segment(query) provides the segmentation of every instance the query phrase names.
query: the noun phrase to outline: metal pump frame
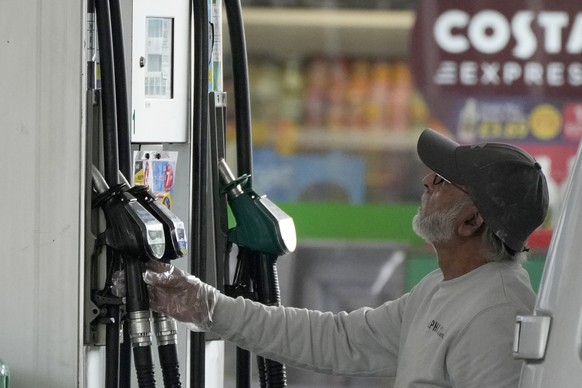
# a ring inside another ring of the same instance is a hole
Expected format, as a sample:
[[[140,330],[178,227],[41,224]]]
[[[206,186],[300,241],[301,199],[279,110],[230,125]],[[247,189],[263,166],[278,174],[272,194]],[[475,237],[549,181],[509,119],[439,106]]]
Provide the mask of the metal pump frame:
[[[225,158],[226,118],[226,94],[221,90],[209,90],[209,68],[211,48],[209,41],[218,27],[209,20],[209,0],[191,0],[191,16],[194,39],[192,43],[192,89],[190,131],[190,199],[190,271],[204,282],[208,280],[208,257],[215,259],[216,288],[232,296],[243,295],[263,303],[280,304],[275,255],[240,247],[234,282],[230,284],[229,258],[232,244],[228,239],[227,197],[222,191],[218,163]],[[140,387],[155,387],[155,381],[149,340],[143,337],[150,336],[150,314],[146,288],[141,279],[144,257],[134,257],[106,245],[107,278],[104,289],[92,291],[92,301],[100,312],[94,322],[106,325],[106,341],[105,384],[107,388],[129,388],[132,347]],[[96,88],[94,63],[88,63],[89,90],[94,92],[92,100],[101,108],[103,190],[112,190],[108,197],[133,198],[131,194],[140,195],[141,189],[132,189],[118,177],[131,175],[131,156],[130,125],[120,0],[88,0],[89,19],[95,14],[100,55],[101,89]],[[224,0],[228,19],[233,61],[237,159],[238,173],[249,177],[247,185],[251,188],[252,163],[252,138],[246,48],[240,0]],[[191,332],[190,337],[190,352],[189,375],[191,388],[203,388],[205,384],[205,334]],[[286,387],[285,366],[257,356],[261,387]],[[237,348],[237,387],[251,387],[251,362],[249,352]],[[111,293],[112,274],[124,268],[129,296],[124,300]],[[180,387],[175,341],[169,357],[160,353],[160,358],[170,358],[173,377],[164,380],[167,388]],[[138,345],[131,333],[137,328],[140,332]],[[123,342],[118,336],[123,329]],[[155,315],[160,321],[168,318]]]

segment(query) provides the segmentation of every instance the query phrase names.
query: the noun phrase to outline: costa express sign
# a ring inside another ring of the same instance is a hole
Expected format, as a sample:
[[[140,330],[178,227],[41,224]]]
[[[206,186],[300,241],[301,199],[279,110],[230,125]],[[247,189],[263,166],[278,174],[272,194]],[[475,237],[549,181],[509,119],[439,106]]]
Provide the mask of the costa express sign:
[[[416,20],[411,39],[411,66],[416,85],[425,98],[433,114],[447,130],[457,134],[460,140],[496,139],[530,141],[577,142],[582,132],[582,105],[578,103],[582,97],[582,11],[573,1],[561,0],[528,2],[524,1],[486,1],[424,0],[419,3]]]

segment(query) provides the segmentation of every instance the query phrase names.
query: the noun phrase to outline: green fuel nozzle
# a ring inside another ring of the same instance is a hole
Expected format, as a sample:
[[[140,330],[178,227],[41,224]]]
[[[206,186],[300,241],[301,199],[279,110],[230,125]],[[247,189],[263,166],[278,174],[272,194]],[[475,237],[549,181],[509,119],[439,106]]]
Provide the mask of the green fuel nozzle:
[[[221,159],[218,166],[221,183],[221,192],[227,194],[228,201],[237,225],[228,231],[228,241],[243,247],[259,252],[280,256],[294,251],[296,247],[296,234],[294,220],[265,196],[259,196],[250,187],[247,174],[236,179],[225,161]]]

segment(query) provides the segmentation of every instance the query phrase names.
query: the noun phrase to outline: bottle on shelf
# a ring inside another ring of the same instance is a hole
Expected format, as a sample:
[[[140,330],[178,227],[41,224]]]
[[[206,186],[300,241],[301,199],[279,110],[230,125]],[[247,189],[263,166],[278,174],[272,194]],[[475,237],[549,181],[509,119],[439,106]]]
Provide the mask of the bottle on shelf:
[[[327,104],[325,125],[327,129],[336,131],[344,129],[347,124],[347,110],[346,112],[347,105],[346,94],[349,87],[349,65],[347,60],[343,58],[337,58],[332,61],[330,65],[330,74],[329,83],[327,91]]]
[[[307,80],[305,89],[304,106],[304,116],[303,123],[307,128],[314,129],[321,129],[325,121],[325,113],[327,109],[327,100],[329,83],[328,78],[328,74],[329,67],[327,61],[323,58],[319,57],[312,59],[309,63],[307,73]]]
[[[391,105],[392,113],[391,115],[392,123],[391,127],[394,132],[402,133],[408,131],[410,122],[409,111],[409,107],[412,90],[412,84],[410,72],[408,66],[403,62],[399,62],[395,64],[394,81],[392,91]]]
[[[258,62],[253,63],[250,70],[250,81],[253,86],[251,93],[251,103],[253,127],[253,136],[255,144],[261,145],[269,143],[269,133],[276,124],[281,114],[280,109],[281,101],[283,97],[282,88],[282,76],[280,66],[274,61],[269,58],[264,58]]]
[[[347,119],[347,123],[350,130],[361,130],[366,129],[368,125],[365,114],[366,108],[366,102],[368,98],[370,82],[370,68],[368,60],[357,60],[352,67],[347,95],[347,101],[348,105],[347,110],[348,115]]]
[[[385,60],[379,60],[374,63],[372,69],[372,73],[368,98],[365,113],[368,124],[372,131],[386,131],[391,125],[390,109],[391,101],[391,66],[389,62]]]

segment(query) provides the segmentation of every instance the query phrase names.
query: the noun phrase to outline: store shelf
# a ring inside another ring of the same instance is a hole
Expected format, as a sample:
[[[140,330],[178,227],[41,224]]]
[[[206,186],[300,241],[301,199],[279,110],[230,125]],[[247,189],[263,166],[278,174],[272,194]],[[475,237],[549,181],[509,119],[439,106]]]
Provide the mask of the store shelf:
[[[308,56],[312,55],[373,56],[400,58],[406,57],[408,52],[408,36],[414,22],[414,13],[410,11],[328,9],[263,8],[243,8],[243,14],[248,54],[265,54],[278,56],[283,58]],[[226,45],[228,45],[228,30],[225,24],[224,37]]]
[[[366,152],[375,151],[391,151],[414,150],[416,145],[417,136],[410,133],[393,133],[385,131],[376,130],[370,131],[357,131],[355,130],[336,132],[328,130],[304,130],[299,133],[296,139],[296,146],[303,150],[330,149],[348,151]]]
[[[361,189],[365,191],[366,201],[383,203],[387,202],[410,201],[418,197],[418,181],[422,178],[415,150],[418,134],[423,118],[404,67],[409,54],[409,36],[415,21],[413,11],[346,9],[312,9],[243,7],[243,14],[250,75],[253,112],[253,142],[257,148],[268,148],[291,166],[304,158],[312,158],[322,162],[338,155],[349,159],[350,166],[363,164],[366,171],[361,173]],[[335,201],[346,193],[341,190],[332,193],[322,189],[317,191],[317,198]],[[229,46],[227,25],[223,30],[225,59],[228,63]],[[378,115],[377,107],[384,107],[384,114]],[[301,112],[297,112],[299,98],[302,102]],[[385,83],[387,73],[392,82]]]

